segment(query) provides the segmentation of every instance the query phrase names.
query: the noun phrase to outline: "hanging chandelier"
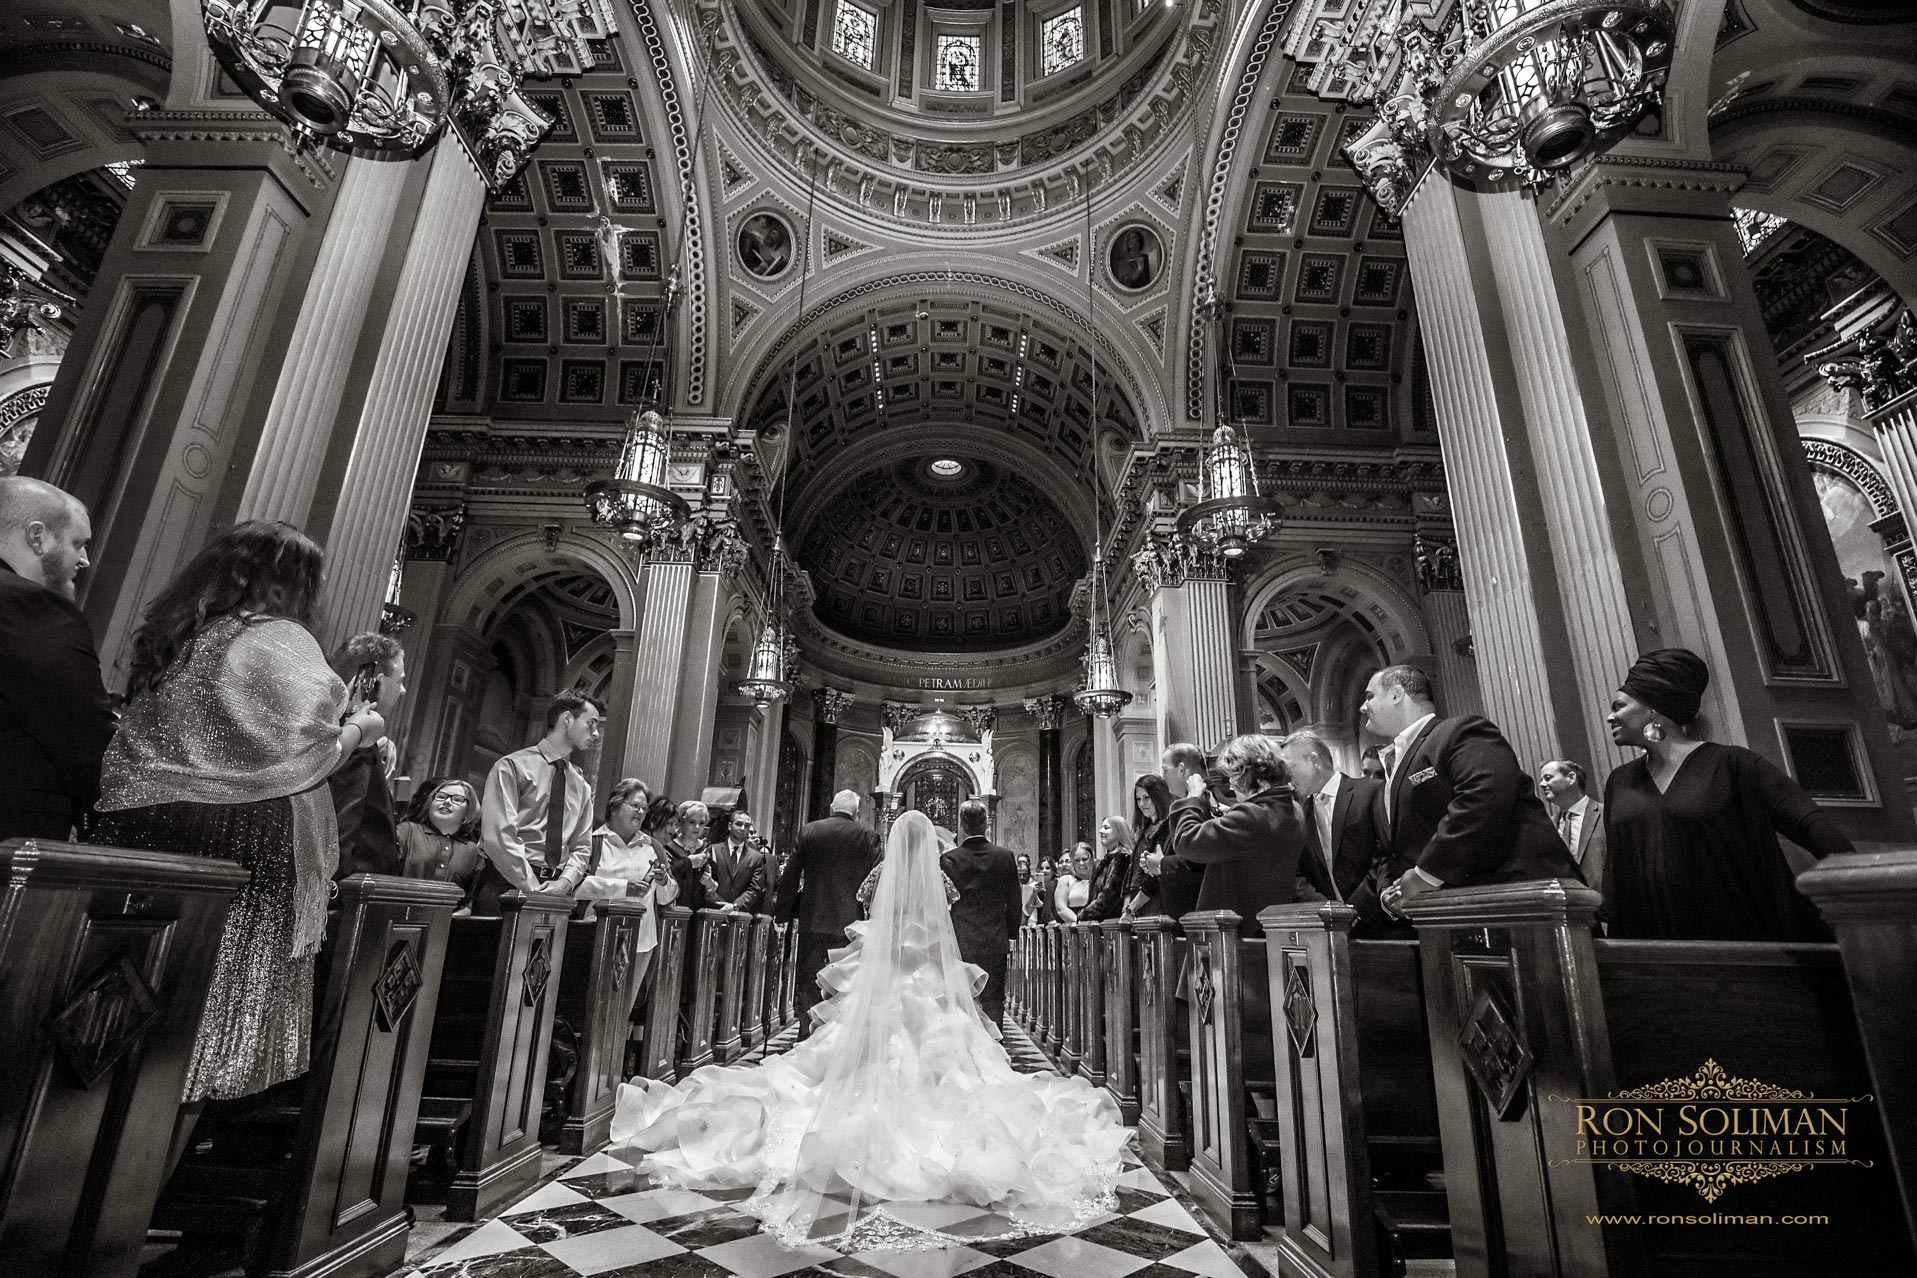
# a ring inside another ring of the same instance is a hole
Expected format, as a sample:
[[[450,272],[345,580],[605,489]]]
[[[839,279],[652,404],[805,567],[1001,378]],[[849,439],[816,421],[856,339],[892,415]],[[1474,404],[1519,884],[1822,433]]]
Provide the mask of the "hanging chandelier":
[[[1083,714],[1098,718],[1111,718],[1133,700],[1133,695],[1120,686],[1108,628],[1102,523],[1102,486],[1095,458],[1092,467],[1095,543],[1090,587],[1089,630],[1085,656],[1083,685],[1072,698]],[[1087,179],[1085,215],[1087,304],[1085,318],[1089,332],[1096,333],[1095,298],[1091,261],[1093,254],[1092,197],[1091,186]],[[1099,365],[1095,341],[1091,349],[1092,422],[1096,425],[1099,412]]]
[[[208,41],[222,65],[250,98],[289,127],[300,142],[373,158],[412,158],[426,149],[449,120],[491,188],[498,189],[511,179],[552,122],[519,93],[522,76],[583,69],[593,64],[588,42],[610,16],[597,5],[558,6],[533,0],[515,22],[486,0],[460,6],[453,0],[200,0]]]
[[[1431,139],[1438,162],[1461,178],[1492,183],[1513,178],[1534,184],[1586,157],[1607,150],[1657,104],[1673,54],[1674,14],[1666,0],[1462,0],[1463,47],[1434,95]]]
[[[670,436],[668,425],[657,404],[649,399],[629,421],[618,468],[613,479],[593,483],[585,491],[586,504],[594,522],[614,527],[624,540],[639,542],[650,539],[655,531],[676,524],[690,515],[688,503],[666,485]]]
[[[773,545],[768,574],[766,619],[748,665],[747,675],[733,686],[737,692],[752,699],[757,707],[763,709],[789,695],[788,638],[784,625],[785,589],[785,567],[783,541],[783,520],[786,489],[781,476],[773,528]],[[814,156],[808,179],[808,200],[800,251],[802,255],[798,294],[798,314],[803,316],[810,264],[811,240],[816,193],[817,163]],[[788,377],[787,402],[787,439],[796,438],[794,411],[798,350],[796,344]]]
[[[1277,502],[1259,494],[1254,461],[1248,438],[1241,439],[1231,422],[1226,399],[1236,374],[1235,361],[1231,362],[1223,389],[1215,386],[1213,399],[1219,423],[1200,459],[1199,501],[1181,512],[1176,523],[1179,533],[1194,545],[1232,560],[1243,556],[1253,544],[1274,532],[1279,524]],[[1201,317],[1214,324],[1214,340],[1233,360],[1220,319],[1224,310],[1209,279],[1198,307]]]

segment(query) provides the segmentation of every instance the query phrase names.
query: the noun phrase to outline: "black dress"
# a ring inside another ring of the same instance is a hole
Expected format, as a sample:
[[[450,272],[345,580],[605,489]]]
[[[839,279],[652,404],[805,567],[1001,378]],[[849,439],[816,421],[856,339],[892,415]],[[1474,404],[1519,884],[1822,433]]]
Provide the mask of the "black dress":
[[[1659,793],[1644,758],[1622,765],[1608,776],[1604,798],[1609,855],[1602,890],[1610,936],[1627,938],[1782,941],[1828,941],[1831,937],[1812,904],[1795,889],[1792,871],[1776,838],[1781,833],[1818,857],[1853,850],[1851,843],[1797,783],[1763,756],[1738,746],[1703,742],[1682,761],[1667,791]]]

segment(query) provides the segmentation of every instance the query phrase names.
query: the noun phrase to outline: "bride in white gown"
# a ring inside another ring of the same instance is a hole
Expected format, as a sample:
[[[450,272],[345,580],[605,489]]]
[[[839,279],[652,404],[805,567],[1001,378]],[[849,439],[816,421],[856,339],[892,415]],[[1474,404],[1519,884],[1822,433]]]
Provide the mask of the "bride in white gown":
[[[1071,1232],[1111,1209],[1127,1133],[1109,1096],[1082,1079],[1017,1073],[973,1002],[985,973],[959,959],[932,822],[921,813],[908,812],[892,828],[868,919],[846,929],[850,942],[821,973],[815,1032],[788,1052],[752,1066],[707,1066],[677,1086],[640,1078],[620,1088],[611,1151],[663,1184],[694,1190],[755,1188],[739,1206],[787,1246],[821,1245],[846,1251],[935,1247],[1036,1233]]]

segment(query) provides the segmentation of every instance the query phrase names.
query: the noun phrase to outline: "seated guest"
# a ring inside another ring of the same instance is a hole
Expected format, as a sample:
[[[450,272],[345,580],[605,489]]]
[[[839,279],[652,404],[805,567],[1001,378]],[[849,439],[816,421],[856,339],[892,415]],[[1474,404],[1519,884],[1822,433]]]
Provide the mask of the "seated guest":
[[[1101,821],[1097,834],[1102,853],[1093,872],[1089,900],[1078,916],[1080,922],[1097,922],[1120,917],[1124,906],[1124,888],[1130,876],[1133,837],[1130,825],[1123,817],[1113,816]]]
[[[1060,923],[1070,924],[1078,922],[1080,912],[1090,902],[1093,856],[1089,844],[1079,842],[1062,859],[1068,868],[1060,873],[1053,895],[1056,919]]]
[[[1133,787],[1134,808],[1132,822],[1137,834],[1133,849],[1132,866],[1126,888],[1125,918],[1161,913],[1159,901],[1161,879],[1159,871],[1146,872],[1146,857],[1152,857],[1154,866],[1160,865],[1159,859],[1168,850],[1169,816],[1172,796],[1163,776],[1148,774],[1138,778]]]
[[[378,709],[366,704],[348,714],[347,692],[309,628],[318,604],[322,573],[321,549],[289,524],[247,520],[217,535],[154,599],[132,641],[127,704],[104,759],[96,838],[108,844],[235,861],[251,876],[230,903],[185,1084],[171,1159],[176,1164],[204,1100],[246,1097],[307,1072],[314,998],[314,960],[325,936],[330,881],[339,846],[326,776],[386,730]]]
[[[1587,793],[1585,770],[1572,760],[1558,759],[1546,762],[1540,769],[1539,790],[1553,811],[1559,834],[1574,857],[1587,884],[1601,889],[1607,848],[1604,824],[1604,804]]]
[[[679,890],[659,849],[641,827],[651,805],[651,794],[642,779],[626,778],[614,785],[607,799],[604,823],[592,832],[595,847],[593,868],[575,892],[580,900],[638,898],[647,906],[638,926],[638,963],[629,988],[635,998],[643,986],[658,940],[657,907],[677,901]],[[585,918],[593,917],[589,906]]]
[[[1775,941],[1831,939],[1814,906],[1795,889],[1794,876],[1776,837],[1783,834],[1817,857],[1854,850],[1850,841],[1794,780],[1768,759],[1745,748],[1699,740],[1693,728],[1710,675],[1705,663],[1689,650],[1671,648],[1646,653],[1633,665],[1613,699],[1607,719],[1615,743],[1645,752],[1611,772],[1604,789],[1608,862],[1602,889],[1611,936],[1633,938]]]
[[[1171,803],[1171,855],[1161,867],[1161,874],[1188,866],[1203,868],[1196,911],[1231,910],[1241,916],[1241,935],[1262,935],[1256,914],[1269,906],[1319,898],[1301,872],[1304,837],[1288,772],[1274,737],[1245,734],[1229,741],[1217,762],[1238,802],[1214,817],[1202,773],[1187,778],[1187,796]]]
[[[67,493],[35,478],[0,476],[0,824],[0,840],[19,837],[65,840],[78,827],[99,792],[101,759],[114,729],[91,629],[74,600],[78,576],[87,568],[92,531],[86,507]]]
[[[400,872],[396,825],[382,746],[390,746],[390,737],[363,745],[328,779],[339,835],[340,854],[335,879],[362,873],[394,875]],[[332,653],[331,668],[349,687],[349,704],[354,708],[370,703],[390,725],[405,690],[404,652],[397,639],[375,632],[354,635]]]
[[[480,803],[476,790],[465,781],[454,778],[435,778],[415,794],[397,831],[401,876],[458,884],[464,893],[458,911],[469,911],[481,861],[480,840]]]
[[[1431,679],[1418,667],[1397,664],[1381,671],[1369,680],[1362,709],[1366,729],[1391,741],[1380,753],[1387,772],[1374,809],[1390,857],[1409,866],[1382,894],[1382,908],[1395,915],[1402,900],[1443,887],[1554,878],[1580,879],[1577,868],[1513,752],[1495,725],[1477,714],[1441,718],[1436,714]]]
[[[530,746],[503,756],[491,767],[481,804],[483,864],[474,897],[474,914],[497,917],[499,897],[507,891],[571,894],[588,873],[591,847],[591,787],[572,759],[591,750],[601,739],[604,709],[597,699],[572,690],[556,695],[548,706],[545,737]]]

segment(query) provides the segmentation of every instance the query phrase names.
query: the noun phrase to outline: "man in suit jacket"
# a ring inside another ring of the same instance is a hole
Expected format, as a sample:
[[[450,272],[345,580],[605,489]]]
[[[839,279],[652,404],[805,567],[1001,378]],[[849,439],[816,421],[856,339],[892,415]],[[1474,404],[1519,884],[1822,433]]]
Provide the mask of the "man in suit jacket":
[[[1438,888],[1558,877],[1581,881],[1577,867],[1500,731],[1482,716],[1437,717],[1429,675],[1413,666],[1400,665],[1384,669],[1370,679],[1362,709],[1366,728],[1392,742],[1380,752],[1387,771],[1376,805],[1389,853],[1410,865],[1382,896],[1385,910],[1395,913],[1401,901]]]
[[[846,944],[845,928],[861,916],[857,892],[882,852],[876,831],[858,822],[862,799],[854,790],[842,790],[833,796],[830,815],[802,826],[777,886],[773,915],[781,923],[796,922],[798,932],[794,1002],[801,1040],[809,1035],[813,1028],[809,1012],[823,997],[817,979],[833,947]]]
[[[1195,793],[1202,801],[1199,809],[1207,819],[1217,811],[1211,789],[1210,768],[1206,755],[1194,743],[1183,742],[1170,745],[1161,756],[1161,774],[1175,803]],[[1167,856],[1157,860],[1155,871],[1159,875],[1158,912],[1175,919],[1196,909],[1204,872],[1202,865]],[[1194,786],[1194,777],[1204,784]]]
[[[771,874],[768,855],[751,842],[755,829],[753,818],[742,809],[733,813],[730,819],[727,839],[714,845],[712,866],[716,887],[712,903],[714,907],[750,914],[756,911],[768,895]]]
[[[90,628],[74,600],[78,575],[89,565],[90,519],[84,506],[62,490],[33,478],[0,477],[0,808],[0,840],[16,837],[67,840],[98,796],[102,756],[115,726]]]
[[[988,812],[985,803],[974,799],[961,802],[958,814],[960,842],[941,856],[941,869],[960,894],[950,909],[962,959],[986,970],[988,980],[976,999],[981,1013],[994,1026],[1002,1024],[1010,943],[1022,923],[1022,903],[1015,856],[1009,849],[990,843],[986,836]]]
[[[1378,777],[1349,777],[1336,770],[1328,745],[1315,733],[1303,731],[1286,736],[1280,749],[1298,795],[1305,845],[1302,867],[1304,876],[1321,896],[1354,906],[1360,917],[1353,935],[1372,937],[1409,932],[1409,925],[1386,914],[1379,905],[1380,894],[1407,869],[1407,863],[1393,861],[1387,854],[1376,809],[1383,782]]]
[[[1239,801],[1214,817],[1202,776],[1187,776],[1187,796],[1173,801],[1170,813],[1172,854],[1161,863],[1161,873],[1175,873],[1189,866],[1203,867],[1203,874],[1195,907],[1197,911],[1232,910],[1242,918],[1241,936],[1261,935],[1257,914],[1266,907],[1319,896],[1301,870],[1305,838],[1287,771],[1275,738],[1258,734],[1235,737],[1221,752],[1218,763]]]
[[[1587,794],[1585,769],[1571,760],[1559,759],[1546,762],[1540,770],[1539,787],[1550,804],[1559,833],[1576,860],[1585,883],[1601,889],[1607,848],[1603,802]]]

